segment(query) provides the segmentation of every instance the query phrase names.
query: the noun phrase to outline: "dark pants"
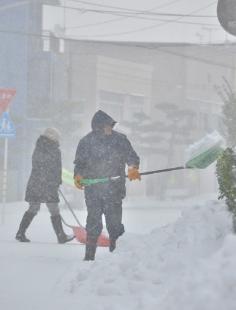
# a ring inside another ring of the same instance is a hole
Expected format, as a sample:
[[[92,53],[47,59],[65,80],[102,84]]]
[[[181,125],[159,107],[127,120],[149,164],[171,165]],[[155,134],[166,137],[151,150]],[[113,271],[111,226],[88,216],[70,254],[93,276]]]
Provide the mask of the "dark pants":
[[[95,192],[92,194],[86,195],[86,200],[85,198],[88,213],[87,216],[86,229],[88,237],[92,238],[97,239],[101,233],[103,228],[102,219],[102,215],[104,214],[106,222],[106,226],[109,234],[110,239],[116,239],[124,233],[124,226],[122,223],[122,198],[113,198],[104,196],[99,193]]]
[[[55,216],[60,214],[58,203],[46,203],[46,205],[51,215],[51,216]],[[40,209],[41,203],[34,202],[30,202],[29,205],[29,207],[27,211],[36,215],[38,213]]]

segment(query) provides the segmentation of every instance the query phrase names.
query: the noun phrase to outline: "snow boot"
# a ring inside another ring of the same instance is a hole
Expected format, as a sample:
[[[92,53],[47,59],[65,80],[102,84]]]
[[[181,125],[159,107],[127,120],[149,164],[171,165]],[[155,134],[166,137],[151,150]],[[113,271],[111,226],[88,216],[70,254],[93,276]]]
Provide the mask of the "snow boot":
[[[124,226],[125,225],[121,224],[120,229],[120,231],[117,237],[111,237],[110,235],[110,240],[109,251],[112,252],[116,249],[116,242],[118,238],[119,237],[124,234],[125,231]]]
[[[97,244],[96,245],[97,241],[97,238],[95,238],[87,237],[86,246],[84,261],[93,261],[95,260],[95,256]]]
[[[59,215],[53,215],[55,216],[51,216],[51,220],[53,228],[56,234],[57,238],[59,244],[63,244],[70,241],[74,239],[75,237],[74,235],[70,236],[66,235],[63,229],[62,224],[61,216]]]
[[[115,250],[116,246],[116,239],[110,239],[109,251],[112,252]]]
[[[17,233],[15,239],[21,242],[30,242],[30,241],[25,235],[25,233],[27,229],[31,223],[35,215],[34,213],[26,211],[24,214],[22,219]]]

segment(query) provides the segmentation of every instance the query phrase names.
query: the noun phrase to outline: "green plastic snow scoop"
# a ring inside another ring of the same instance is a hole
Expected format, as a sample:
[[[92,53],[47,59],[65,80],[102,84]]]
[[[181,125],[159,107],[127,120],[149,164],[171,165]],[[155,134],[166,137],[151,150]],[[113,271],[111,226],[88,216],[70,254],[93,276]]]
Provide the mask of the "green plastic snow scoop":
[[[186,168],[195,168],[202,169],[206,168],[210,165],[221,155],[224,150],[220,145],[215,145],[206,150],[192,158],[187,161],[185,165]]]
[[[207,135],[207,137],[202,139],[198,142],[188,148],[189,156],[190,158],[186,161],[185,165],[171,168],[162,169],[143,172],[140,173],[141,176],[177,170],[188,169],[205,169],[215,161],[221,155],[224,150],[221,146],[220,138],[213,133],[213,135]],[[100,183],[105,183],[109,181],[115,180],[120,178],[120,176],[115,176],[113,177],[105,177],[93,179],[82,179],[81,182],[84,186],[87,186]],[[73,174],[67,170],[63,168],[62,174],[62,178],[65,183],[69,185],[74,185]]]

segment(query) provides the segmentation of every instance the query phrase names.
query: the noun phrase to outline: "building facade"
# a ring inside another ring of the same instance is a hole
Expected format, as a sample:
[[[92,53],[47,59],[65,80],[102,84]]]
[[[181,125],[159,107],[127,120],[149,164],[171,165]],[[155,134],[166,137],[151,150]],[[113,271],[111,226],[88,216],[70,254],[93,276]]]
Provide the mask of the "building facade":
[[[42,30],[42,18],[44,1],[35,1],[22,5],[17,5],[17,1],[2,1],[6,7],[12,5],[11,10],[7,9],[0,16],[5,32],[0,32],[0,36],[3,48],[0,55],[0,64],[2,73],[0,77],[0,87],[16,88],[17,94],[10,108],[10,114],[15,125],[17,133],[16,138],[9,141],[8,180],[8,201],[24,198],[24,190],[31,167],[31,156],[35,141],[44,128],[48,126],[57,126],[62,134],[62,150],[64,167],[72,171],[75,151],[79,139],[90,130],[91,116],[99,109],[103,109],[118,121],[117,129],[127,134],[141,158],[141,170],[153,170],[182,165],[184,161],[184,151],[187,146],[212,131],[219,129],[221,114],[221,102],[215,90],[216,85],[222,85],[222,75],[233,85],[235,81],[235,46],[211,45],[204,46],[185,44],[137,43],[107,42],[64,40]],[[162,199],[170,197],[185,197],[212,192],[217,189],[213,166],[204,171],[182,171],[145,177],[140,184],[128,186],[129,195],[149,196]],[[3,139],[0,139],[0,161],[2,166],[3,150]]]

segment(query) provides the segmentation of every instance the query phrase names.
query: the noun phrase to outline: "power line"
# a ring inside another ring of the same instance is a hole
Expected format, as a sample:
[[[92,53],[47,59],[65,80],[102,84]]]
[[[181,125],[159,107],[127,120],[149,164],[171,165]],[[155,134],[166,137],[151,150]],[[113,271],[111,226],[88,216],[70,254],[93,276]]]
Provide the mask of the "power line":
[[[122,7],[119,7],[107,5],[98,4],[86,1],[74,0],[69,0],[78,3],[88,4],[91,5],[96,6],[109,8],[116,9],[114,12],[118,12],[117,10],[123,10],[121,13],[124,11],[124,13],[132,12],[135,14],[145,14],[152,15],[176,16],[189,17],[190,15],[188,14],[181,14],[163,13],[153,12],[149,10],[138,10],[130,9]],[[208,15],[191,15],[192,18],[193,17],[203,17],[212,18],[212,17],[216,18],[218,16]],[[109,12],[111,11],[106,11]],[[97,11],[96,9],[95,11]]]
[[[78,28],[76,29],[83,28],[92,27],[104,24],[107,24],[123,20],[131,18],[132,17],[126,16],[125,17],[121,17],[107,20],[102,22],[99,22],[88,24],[83,25],[79,26],[71,27],[67,27],[67,29],[73,29]],[[165,8],[170,6],[175,3],[183,1],[184,0],[173,0],[164,4],[153,7],[147,10],[144,11],[148,12],[159,8]]]
[[[207,18],[217,18],[217,16],[209,15],[195,15],[191,13],[187,14],[176,13],[152,12],[137,11],[136,13],[132,13],[128,11],[108,10],[91,9],[84,7],[62,6],[64,5],[60,6],[54,5],[54,6],[63,8],[64,9],[68,9],[78,11],[84,14],[90,12],[88,13],[106,14],[110,15],[121,16],[134,17],[138,15],[145,15],[160,16],[179,17],[184,18],[188,17]]]
[[[116,20],[120,20],[128,18],[132,18],[148,20],[153,20],[167,22],[170,20],[151,18],[150,17],[136,16],[139,14],[145,14],[165,16],[177,16],[188,17],[191,15],[181,14],[176,14],[160,13],[150,12],[150,10],[140,11],[133,10],[129,9],[129,11],[133,11],[137,13],[134,15],[122,15],[121,13],[117,14],[115,10],[114,13],[116,15],[122,16],[122,18],[114,19],[107,21],[101,23],[102,25],[103,24],[116,21]],[[180,23],[187,24],[199,25],[212,26],[218,26],[215,24],[206,23],[202,23],[187,21],[183,21]],[[88,12],[95,11],[87,9],[63,6],[57,6],[64,9],[69,8],[67,9],[79,10],[80,12],[84,12],[90,11]],[[82,26],[68,28],[66,29],[83,28],[90,26],[96,26],[100,23],[96,23]],[[95,10],[96,11],[94,12],[99,13],[97,12],[106,14],[107,12],[111,13],[111,11],[99,11]],[[164,7],[168,6],[168,4],[163,6],[163,5],[152,8],[151,10],[158,8]],[[17,5],[19,5],[25,4],[29,3],[29,0],[28,1],[24,1]],[[77,1],[73,0],[74,2],[78,2],[87,3],[91,4],[90,2],[82,1]],[[110,7],[112,6],[99,5],[100,6],[104,7]],[[171,1],[170,4],[177,2],[178,0],[176,1]],[[193,17],[205,17],[203,16],[199,16],[195,15],[197,16],[190,16]],[[7,6],[6,8],[10,8],[14,7],[12,6]],[[0,9],[5,9],[5,8],[5,7],[1,8]],[[99,4],[93,4],[94,5],[98,5]]]
[[[128,45],[123,42],[104,42],[92,41],[75,39],[71,38],[58,37],[54,39],[62,39],[69,42],[72,41],[87,43],[104,44],[116,45],[121,46],[135,47],[150,50],[158,53],[171,54],[180,57],[211,65],[216,66],[223,67],[236,70],[236,67],[222,63],[220,63],[206,59],[195,56],[183,54],[181,53],[173,52],[169,50],[164,50],[163,47],[152,47],[143,45],[136,43],[134,43],[130,45]],[[39,34],[27,32],[17,31],[1,30],[0,28],[0,33],[11,34],[26,36],[38,37],[41,38],[51,38],[51,36],[46,34]],[[181,46],[179,43],[177,44],[171,46]],[[72,54],[76,54],[80,55],[80,53],[74,53]],[[205,44],[204,44],[203,46],[209,46]],[[185,44],[181,44],[183,45],[187,45]],[[199,44],[196,46],[200,46]]]
[[[130,34],[133,33],[142,32],[151,29],[160,27],[170,23],[174,23],[180,20],[188,15],[189,16],[192,14],[196,13],[205,9],[211,6],[217,2],[215,1],[207,5],[200,8],[196,10],[191,11],[190,13],[185,15],[184,17],[182,16],[178,17],[178,18],[162,22],[163,23],[153,24],[153,25],[140,28],[133,30],[123,32],[106,34],[98,35],[80,36],[80,38],[103,37],[117,36]]]
[[[91,2],[86,1],[74,0],[69,0],[73,2],[86,4],[94,6],[103,7],[109,8],[118,9],[134,12],[143,12],[150,11],[150,9],[141,11],[136,10],[127,8],[114,6],[99,4]],[[162,7],[162,5],[158,5],[156,8]],[[178,2],[179,0],[175,1],[171,1],[174,2]]]
[[[130,46],[148,50],[159,53],[170,54],[175,56],[200,62],[215,66],[223,67],[236,70],[236,67],[234,66],[225,64],[202,58],[197,56],[184,54],[183,53],[173,52],[169,50],[164,49],[163,46],[154,47],[150,46],[148,46],[148,44],[143,45],[141,44],[135,43]],[[122,44],[118,42],[111,42],[110,44],[116,45],[120,46]],[[210,46],[205,44],[204,44],[203,46]],[[182,45],[176,45],[177,47]],[[232,53],[233,56],[236,53]],[[200,46],[199,44],[196,46]],[[185,45],[187,44],[182,44]]]
[[[182,21],[166,19],[162,19],[158,18],[159,19],[148,19],[148,20],[153,21],[152,20],[165,22],[169,22],[169,21],[173,23],[184,24],[196,25],[207,26],[212,26],[219,27],[220,29],[220,25],[217,24],[207,23],[194,22],[188,21]],[[69,30],[75,29],[86,28],[90,26],[96,26],[99,24],[97,23],[92,23],[94,24],[89,24],[81,26],[70,27],[66,27],[66,30],[71,29]],[[106,24],[106,22],[102,22],[101,24]],[[143,19],[147,20],[147,19],[143,18],[139,18],[142,19]],[[91,37],[93,37],[92,34]]]
[[[207,59],[201,58],[197,56],[183,54],[164,49],[161,47],[152,47],[144,46],[137,44],[133,45],[140,48],[143,48],[155,51],[160,53],[169,54],[187,59],[193,60],[199,62],[205,63],[211,65],[222,67],[224,67],[232,69],[236,69],[236,66],[226,65],[222,63],[212,61]]]

